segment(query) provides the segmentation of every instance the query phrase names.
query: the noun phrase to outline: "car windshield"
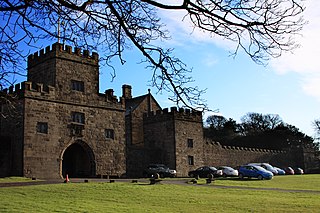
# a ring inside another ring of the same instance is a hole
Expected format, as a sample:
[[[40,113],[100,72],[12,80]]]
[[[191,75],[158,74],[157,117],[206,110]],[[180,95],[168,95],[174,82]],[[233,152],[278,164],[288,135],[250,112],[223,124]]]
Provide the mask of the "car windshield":
[[[153,164],[155,165],[150,165],[149,168],[162,168],[167,169],[168,167],[162,164]]]
[[[217,170],[215,167],[211,166],[210,169],[213,170]]]
[[[267,172],[267,170],[260,166],[253,166],[256,168],[261,171],[263,171]]]
[[[225,166],[227,167],[224,167],[224,169],[233,170],[233,168],[229,167]]]
[[[268,169],[273,169],[273,167],[269,164],[262,164]]]

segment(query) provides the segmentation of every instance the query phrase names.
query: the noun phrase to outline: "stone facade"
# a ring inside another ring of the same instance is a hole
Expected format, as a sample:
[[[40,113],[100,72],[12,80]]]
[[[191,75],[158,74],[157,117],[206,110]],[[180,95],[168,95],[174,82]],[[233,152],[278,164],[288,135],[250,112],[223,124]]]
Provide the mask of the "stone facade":
[[[132,97],[131,85],[122,85],[122,96],[118,99],[113,93],[112,89],[106,90],[104,94],[99,93],[99,77],[98,54],[80,50],[59,44],[55,44],[28,57],[28,77],[27,81],[10,88],[2,94],[17,97],[14,102],[14,110],[1,102],[0,135],[0,176],[10,176],[15,175],[42,178],[62,178],[67,174],[71,177],[107,177],[111,176],[124,177],[141,177],[143,169],[150,163],[163,163],[176,170],[179,177],[187,176],[189,171],[203,165],[223,165],[236,166],[250,162],[269,162],[279,166],[299,166],[304,168],[315,167],[314,161],[315,157],[311,149],[299,149],[282,151],[272,150],[250,149],[238,147],[227,147],[208,140],[203,137],[202,113],[173,107],[169,109],[162,109],[150,92],[143,96]]]
[[[144,115],[144,129],[145,147],[153,151],[146,157],[150,158],[145,162],[159,163],[163,163],[177,170],[177,176],[186,176],[189,170],[203,165],[204,163],[202,159],[203,153],[203,146],[202,117],[201,112],[190,112],[190,110],[186,110],[180,109],[179,111],[173,106],[170,111],[167,109],[156,111],[156,113],[149,113]]]
[[[99,67],[98,62],[98,55],[94,53],[90,56],[86,50],[82,54],[78,48],[72,53],[71,47],[54,44],[52,48],[48,47],[44,50],[29,56],[28,61],[28,81],[16,86],[12,94],[19,96],[19,102],[22,106],[21,115],[21,128],[10,128],[12,121],[1,119],[1,136],[8,138],[16,149],[13,153],[11,169],[17,163],[19,172],[11,170],[10,175],[18,174],[28,177],[51,178],[59,178],[69,174],[69,176],[85,176],[94,177],[98,175],[120,176],[126,173],[125,140],[125,118],[124,102],[121,98],[118,102],[110,89],[104,94],[98,94]]]

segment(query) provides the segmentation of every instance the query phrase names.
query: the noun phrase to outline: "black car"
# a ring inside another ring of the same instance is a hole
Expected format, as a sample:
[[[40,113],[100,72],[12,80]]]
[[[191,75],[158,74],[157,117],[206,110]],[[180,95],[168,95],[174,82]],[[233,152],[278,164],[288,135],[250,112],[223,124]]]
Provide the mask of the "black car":
[[[163,164],[150,164],[143,172],[143,176],[146,177],[154,177],[158,176],[162,178],[169,177],[176,177],[176,170],[171,169]]]
[[[222,170],[219,170],[212,166],[202,166],[204,167],[200,167],[195,170],[191,171],[189,171],[188,175],[189,177],[193,177],[198,178],[196,177],[203,178],[207,178],[211,176],[212,174],[215,177],[222,176]]]

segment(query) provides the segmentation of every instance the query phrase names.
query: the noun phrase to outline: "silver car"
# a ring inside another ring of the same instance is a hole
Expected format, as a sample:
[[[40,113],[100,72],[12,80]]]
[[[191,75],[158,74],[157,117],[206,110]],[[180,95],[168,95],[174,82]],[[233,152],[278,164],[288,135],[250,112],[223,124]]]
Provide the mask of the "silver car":
[[[238,170],[235,169],[231,167],[227,166],[221,166],[217,168],[220,170],[222,170],[223,176],[224,177],[237,177],[238,175]]]

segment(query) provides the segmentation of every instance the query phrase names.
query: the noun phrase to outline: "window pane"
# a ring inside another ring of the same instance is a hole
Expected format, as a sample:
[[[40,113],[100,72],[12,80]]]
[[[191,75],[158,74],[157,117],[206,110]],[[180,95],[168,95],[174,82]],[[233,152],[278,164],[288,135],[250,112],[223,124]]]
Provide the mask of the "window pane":
[[[187,141],[187,145],[189,148],[193,148],[193,139],[188,139]]]
[[[194,165],[194,160],[193,156],[188,156],[188,164],[190,165]]]
[[[112,129],[106,129],[105,132],[105,137],[110,139],[114,139],[114,130]]]
[[[85,122],[85,117],[83,113],[75,112],[73,112],[72,115],[72,121],[76,123],[79,123],[84,124]]]
[[[84,92],[84,82],[80,81],[72,80],[71,83],[72,90],[74,90]]]
[[[48,124],[44,122],[38,122],[37,125],[37,132],[47,134],[48,132]]]

